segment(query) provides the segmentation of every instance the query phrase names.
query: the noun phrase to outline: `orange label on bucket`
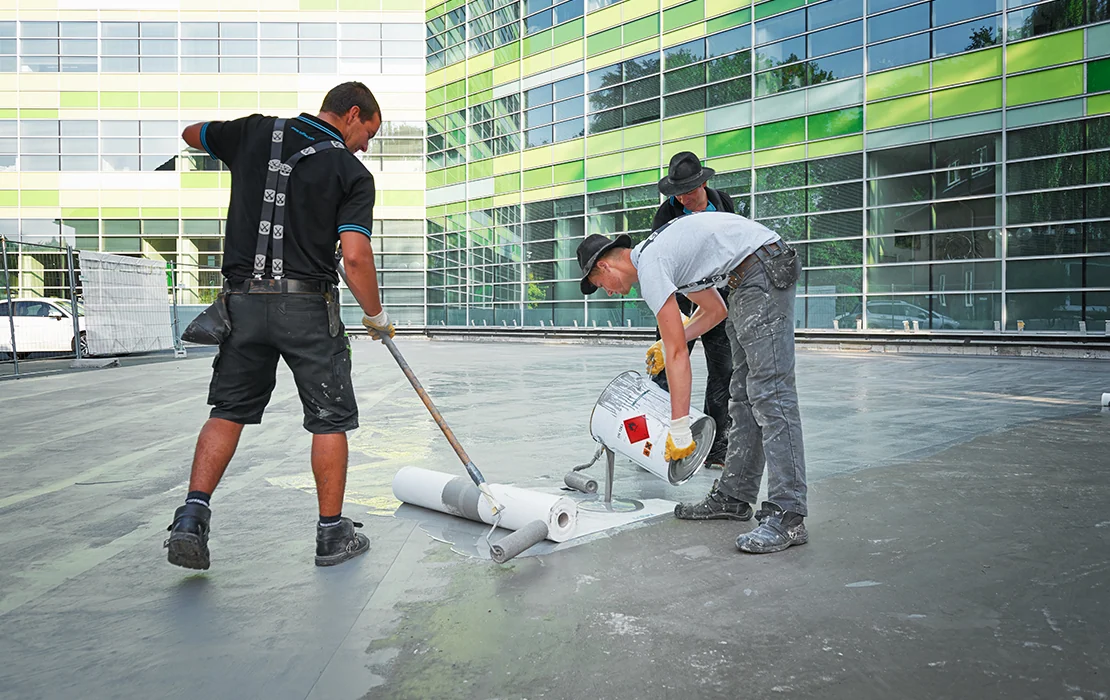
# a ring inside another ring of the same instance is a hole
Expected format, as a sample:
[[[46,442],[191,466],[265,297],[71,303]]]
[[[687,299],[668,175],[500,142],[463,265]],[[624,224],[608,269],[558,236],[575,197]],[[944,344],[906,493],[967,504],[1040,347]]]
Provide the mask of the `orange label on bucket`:
[[[652,449],[652,442],[646,442],[644,447],[643,454],[646,457],[650,457]]]
[[[647,425],[646,415],[640,415],[642,416],[625,419],[623,424],[630,443],[633,444],[646,440],[650,437]]]

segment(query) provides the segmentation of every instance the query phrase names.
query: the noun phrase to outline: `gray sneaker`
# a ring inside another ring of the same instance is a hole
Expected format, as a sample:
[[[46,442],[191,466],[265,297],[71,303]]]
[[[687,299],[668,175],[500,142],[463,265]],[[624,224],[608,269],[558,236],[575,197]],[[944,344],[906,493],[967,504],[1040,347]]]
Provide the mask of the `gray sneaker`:
[[[730,497],[718,490],[719,481],[715,480],[710,492],[702,501],[695,503],[681,503],[676,506],[674,511],[676,518],[690,520],[702,520],[723,519],[741,521],[751,520],[753,512],[749,503]]]
[[[750,532],[740,535],[735,544],[740,551],[756,554],[780,552],[794,545],[801,545],[808,542],[808,534],[805,527],[803,516],[792,512],[783,512],[781,508],[774,503],[764,502],[760,510],[760,525]]]

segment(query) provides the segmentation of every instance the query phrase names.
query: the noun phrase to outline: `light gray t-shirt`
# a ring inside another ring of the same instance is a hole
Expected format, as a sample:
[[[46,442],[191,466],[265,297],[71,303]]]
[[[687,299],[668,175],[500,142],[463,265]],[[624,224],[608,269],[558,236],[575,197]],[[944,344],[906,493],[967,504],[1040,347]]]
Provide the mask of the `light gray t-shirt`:
[[[761,224],[735,214],[723,212],[701,212],[680,217],[661,228],[631,250],[631,260],[638,272],[641,295],[656,315],[673,293],[687,293],[709,288],[726,286],[729,275],[744,259],[762,246],[780,239],[779,235]]]

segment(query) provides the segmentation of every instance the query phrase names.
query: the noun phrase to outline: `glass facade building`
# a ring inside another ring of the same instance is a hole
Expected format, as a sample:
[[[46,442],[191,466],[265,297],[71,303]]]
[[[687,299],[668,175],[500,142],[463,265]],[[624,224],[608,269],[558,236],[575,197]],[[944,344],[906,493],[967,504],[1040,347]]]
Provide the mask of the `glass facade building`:
[[[919,327],[922,331],[1103,333],[1110,318],[1110,6],[1108,0],[771,0],[752,4],[739,0],[430,0],[426,10],[427,129],[426,322],[434,326],[645,326],[655,321],[634,290],[628,298],[580,295],[574,250],[585,234],[627,232],[641,241],[661,200],[656,185],[674,152],[692,150],[718,173],[710,184],[733,195],[738,211],[773,228],[798,248],[806,265],[798,287],[796,324],[807,329]]]
[[[256,112],[290,117],[302,111],[316,114],[326,90],[345,80],[362,80],[376,93],[385,123],[362,159],[377,181],[374,235],[384,299],[400,325],[424,325],[424,303],[424,14],[380,0],[233,0],[186,2],[175,0],[120,0],[112,2],[0,0],[0,234],[8,239],[14,294],[68,296],[68,280],[58,269],[66,258],[25,244],[63,245],[161,260],[176,268],[180,303],[208,303],[221,285],[222,234],[231,176],[218,161],[185,147],[179,136],[185,125],[199,121],[234,118]],[[350,298],[345,318],[356,325],[361,315]]]

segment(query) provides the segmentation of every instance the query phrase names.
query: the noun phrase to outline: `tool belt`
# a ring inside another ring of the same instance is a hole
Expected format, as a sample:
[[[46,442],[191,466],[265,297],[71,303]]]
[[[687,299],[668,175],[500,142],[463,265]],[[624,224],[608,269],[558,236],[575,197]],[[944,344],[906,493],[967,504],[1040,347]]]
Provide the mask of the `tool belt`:
[[[253,278],[238,282],[225,281],[223,287],[224,293],[271,294],[328,294],[332,289],[332,284],[325,281],[301,280],[284,278],[276,279],[268,278],[258,279]]]
[[[788,252],[790,249],[788,245],[780,239],[762,246],[748,256],[735,268],[729,274],[727,287],[734,290],[740,286],[744,277],[756,263],[766,261]]]

